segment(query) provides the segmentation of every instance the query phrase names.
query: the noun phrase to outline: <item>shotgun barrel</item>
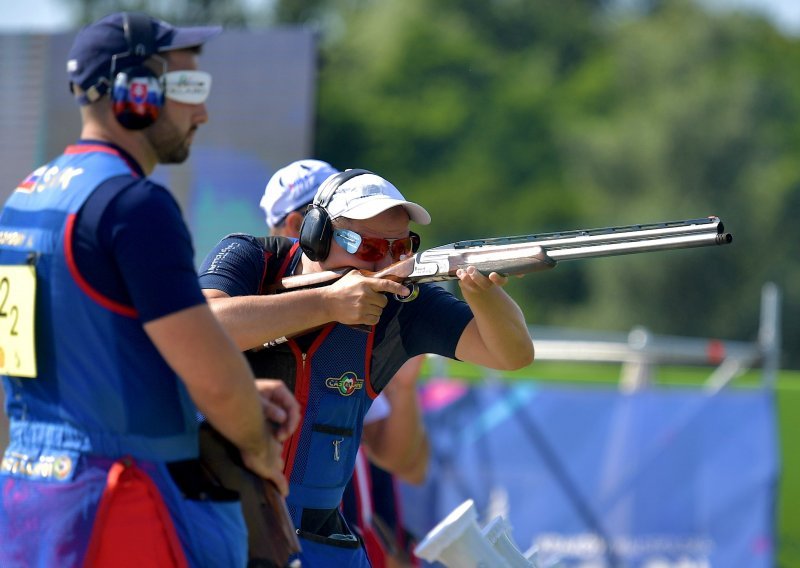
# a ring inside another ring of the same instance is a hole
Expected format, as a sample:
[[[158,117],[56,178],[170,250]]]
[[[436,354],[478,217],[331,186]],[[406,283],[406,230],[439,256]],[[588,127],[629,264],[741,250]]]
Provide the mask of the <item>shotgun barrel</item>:
[[[676,221],[549,233],[498,237],[460,241],[426,250],[399,261],[378,272],[361,272],[365,275],[391,279],[412,287],[417,284],[455,279],[458,269],[474,266],[483,274],[494,272],[506,275],[518,275],[541,271],[555,267],[559,261],[596,257],[614,256],[637,253],[730,244],[733,239],[732,234],[726,233],[722,221],[716,216]],[[306,274],[284,278],[279,287],[279,291],[329,284],[348,272],[350,267],[336,270]]]

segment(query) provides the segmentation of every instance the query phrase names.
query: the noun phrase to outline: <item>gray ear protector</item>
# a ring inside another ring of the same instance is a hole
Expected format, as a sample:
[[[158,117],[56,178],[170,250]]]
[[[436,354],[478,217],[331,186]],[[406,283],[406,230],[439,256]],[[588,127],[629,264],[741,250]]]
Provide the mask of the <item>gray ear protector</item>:
[[[313,261],[325,260],[329,254],[333,231],[330,216],[326,208],[329,204],[335,191],[345,182],[359,175],[373,173],[363,169],[350,169],[330,177],[325,180],[318,191],[313,202],[309,205],[301,227],[299,240],[301,248],[308,258]]]

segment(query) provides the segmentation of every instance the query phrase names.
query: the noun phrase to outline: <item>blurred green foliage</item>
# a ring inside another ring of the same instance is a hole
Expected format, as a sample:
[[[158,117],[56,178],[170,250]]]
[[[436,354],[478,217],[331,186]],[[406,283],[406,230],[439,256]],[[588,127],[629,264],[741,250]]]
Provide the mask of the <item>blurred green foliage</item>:
[[[800,128],[800,42],[784,35],[758,16],[730,13],[711,14],[688,0],[659,1],[638,12],[612,11],[602,2],[571,0],[530,2],[393,0],[328,3],[339,18],[326,17],[316,2],[317,21],[332,22],[322,37],[316,156],[342,167],[366,167],[390,179],[408,196],[429,208],[435,223],[421,230],[425,243],[432,246],[461,239],[654,222],[719,215],[734,235],[733,246],[567,263],[552,271],[513,281],[508,287],[532,323],[625,330],[639,323],[660,333],[752,340],[757,332],[762,284],[774,280],[784,294],[783,327],[786,366],[800,367],[800,223],[800,169],[795,158]]]
[[[314,155],[340,168],[363,167],[381,174],[429,209],[435,222],[419,230],[427,247],[463,239],[668,221],[718,214],[735,237],[733,246],[564,263],[555,270],[512,280],[507,289],[519,301],[530,323],[616,330],[642,325],[658,333],[751,340],[757,335],[761,285],[774,280],[783,292],[783,365],[800,369],[800,223],[800,169],[794,156],[800,145],[800,39],[785,36],[763,18],[734,12],[709,12],[692,0],[654,0],[622,3],[606,0],[294,0],[219,2],[197,0],[163,3],[152,0],[71,0],[85,22],[116,9],[142,9],[181,24],[220,22],[232,27],[290,23],[318,29],[320,50],[318,111]]]

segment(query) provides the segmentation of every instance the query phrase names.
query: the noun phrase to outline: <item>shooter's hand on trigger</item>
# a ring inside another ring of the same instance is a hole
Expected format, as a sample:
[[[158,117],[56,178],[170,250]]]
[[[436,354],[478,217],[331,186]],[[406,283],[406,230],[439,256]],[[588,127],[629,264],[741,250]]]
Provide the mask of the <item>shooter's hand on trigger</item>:
[[[288,439],[300,423],[300,406],[291,392],[282,381],[275,379],[256,379],[256,387],[260,395],[266,420],[277,426],[273,432],[279,442],[283,442]]]
[[[391,280],[366,276],[356,270],[352,270],[334,283],[324,288],[326,299],[325,304],[329,311],[330,320],[349,325],[361,324],[374,325],[378,322],[382,312],[388,301],[386,294],[408,295],[410,291],[407,287]]]

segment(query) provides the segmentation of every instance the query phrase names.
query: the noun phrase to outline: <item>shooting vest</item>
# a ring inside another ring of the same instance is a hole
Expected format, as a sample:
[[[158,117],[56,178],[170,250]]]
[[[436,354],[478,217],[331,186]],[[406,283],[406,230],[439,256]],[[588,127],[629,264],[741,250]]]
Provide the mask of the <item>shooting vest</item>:
[[[303,527],[303,512],[310,510],[338,510],[344,490],[353,472],[362,433],[364,416],[377,395],[370,384],[370,364],[375,331],[365,332],[344,325],[332,323],[323,327],[309,344],[310,337],[289,339],[246,354],[257,377],[280,377],[292,390],[301,407],[302,423],[284,446],[285,473],[289,481],[290,491],[287,503],[291,516],[301,538],[304,565],[315,566],[315,558],[327,559],[328,565],[346,565],[340,563],[367,559],[360,545],[347,534],[332,538],[327,535],[308,534]],[[276,254],[279,268],[274,275],[266,269],[260,290],[264,294],[286,274],[291,274],[302,253],[296,241],[286,252],[287,239],[258,239],[264,248],[265,260]],[[334,556],[336,564],[330,563]]]
[[[30,456],[34,463],[14,464],[4,460],[3,470],[14,467],[19,471],[38,471],[35,460],[47,450],[74,460],[80,452],[116,458],[126,455],[145,460],[170,461],[197,457],[195,408],[183,386],[146,335],[134,309],[104,296],[90,285],[78,271],[72,251],[73,226],[78,212],[97,186],[114,177],[128,176],[132,184],[140,176],[115,148],[100,143],[69,146],[63,155],[32,173],[10,197],[0,216],[0,268],[14,299],[35,312],[35,342],[32,330],[28,339],[35,348],[35,356],[24,356],[26,366],[35,363],[35,378],[4,375],[11,436],[10,450],[18,455]],[[30,281],[19,274],[19,270],[31,272]],[[24,302],[17,293],[29,295]],[[108,202],[116,195],[109,191]],[[129,187],[120,183],[121,191]]]

